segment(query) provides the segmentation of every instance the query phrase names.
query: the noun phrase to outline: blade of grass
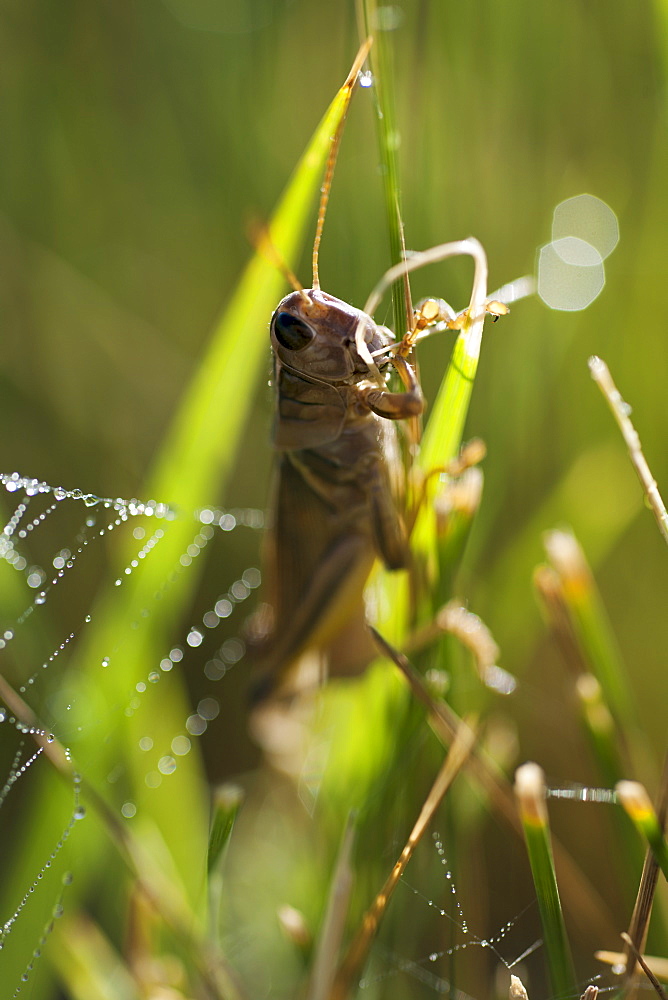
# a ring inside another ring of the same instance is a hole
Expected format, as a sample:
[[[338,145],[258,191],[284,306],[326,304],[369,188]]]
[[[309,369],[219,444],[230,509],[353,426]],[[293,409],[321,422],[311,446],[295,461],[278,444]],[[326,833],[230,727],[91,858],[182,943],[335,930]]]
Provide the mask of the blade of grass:
[[[173,640],[173,629],[197,582],[197,570],[178,573],[172,587],[164,586],[180,567],[180,558],[200,526],[190,513],[217,496],[228,476],[265,354],[267,320],[279,296],[283,279],[272,265],[256,253],[244,272],[230,303],[213,332],[209,348],[187,390],[156,461],[150,480],[150,493],[179,507],[184,515],[166,525],[165,536],[140,569],[108,594],[95,608],[94,619],[97,623],[63,687],[63,698],[72,701],[71,729],[81,729],[71,741],[75,757],[86,764],[86,773],[100,788],[113,767],[124,761],[132,778],[132,797],[140,824],[162,831],[186,894],[203,924],[206,914],[203,871],[208,833],[208,812],[203,774],[195,751],[180,759],[178,769],[158,788],[148,789],[144,780],[148,764],[135,749],[145,720],[140,713],[118,720],[136,686],[158,663]],[[270,224],[271,238],[280,253],[290,264],[301,242],[333,134],[347,108],[357,73],[357,65],[320,123],[288,185]],[[33,800],[33,816],[26,828],[30,831],[2,889],[7,911],[24,890],[25,873],[36,870],[59,821],[49,822],[59,811],[52,801],[54,789],[48,775]],[[149,717],[156,746],[169,747],[174,734],[182,730],[189,709],[183,686],[172,671],[169,684],[161,688],[160,710]],[[79,889],[84,889],[107,856],[85,824],[77,842],[80,860]],[[41,929],[26,913],[23,935],[38,941]],[[119,555],[119,566],[125,567],[136,555],[132,541]],[[103,671],[99,663],[121,644],[123,652]]]
[[[548,557],[558,576],[563,602],[585,662],[600,684],[605,698],[622,732],[634,732],[637,728],[633,698],[625,668],[599,593],[582,549],[572,533],[564,530],[555,530],[544,535],[544,543]]]
[[[243,801],[244,793],[239,785],[227,784],[215,789],[213,797],[213,818],[209,840],[207,867],[210,875],[218,865],[231,836],[236,818]]]
[[[639,951],[643,951],[647,935],[651,913],[656,891],[659,867],[652,851],[648,849],[645,856],[641,877],[628,932],[634,944]],[[664,759],[661,779],[657,796],[656,810],[660,825],[664,830],[668,814],[668,754]],[[633,967],[627,951],[626,960],[627,976],[633,975]],[[658,915],[662,916],[661,910]]]
[[[374,35],[376,41],[370,56],[370,63],[374,81],[377,128],[389,239],[391,264],[397,264],[404,259],[404,245],[398,160],[399,136],[396,118],[393,82],[395,78],[392,33],[384,28],[381,16],[388,13],[389,7],[380,12],[376,0],[364,0],[361,18],[364,24],[364,36]],[[405,275],[393,285],[392,293],[394,326],[397,336],[401,336],[411,317],[410,295],[407,277]]]
[[[647,791],[640,783],[633,781],[619,781],[616,787],[618,797],[624,809],[638,831],[648,843],[664,876],[668,881],[668,847],[662,826],[653,807]]]
[[[345,928],[346,917],[354,881],[352,858],[355,835],[354,815],[350,815],[346,825],[334,871],[322,926],[317,943],[313,962],[309,990],[306,1000],[326,1000],[331,990],[336,970],[336,965]]]
[[[559,896],[550,840],[549,823],[545,800],[545,785],[543,772],[536,764],[530,763],[518,768],[516,773],[515,790],[540,912],[550,980],[553,994],[561,996],[575,995],[575,974]]]

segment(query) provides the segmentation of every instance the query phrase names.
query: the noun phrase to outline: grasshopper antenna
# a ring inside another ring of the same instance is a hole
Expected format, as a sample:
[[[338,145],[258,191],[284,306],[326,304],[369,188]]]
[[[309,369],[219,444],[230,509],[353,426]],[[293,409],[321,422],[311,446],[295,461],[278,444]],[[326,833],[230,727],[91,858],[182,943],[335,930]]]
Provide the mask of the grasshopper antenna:
[[[320,289],[318,266],[319,251],[332,182],[335,167],[348,108],[358,79],[358,75],[371,47],[373,40],[370,35],[359,49],[349,74],[342,88],[345,92],[345,108],[339,124],[332,140],[324,178],[321,190],[317,221],[312,254],[312,288],[316,290]]]
[[[306,292],[296,276],[280,253],[272,240],[270,230],[266,224],[256,223],[251,226],[250,239],[255,249],[281,273],[293,290],[299,293],[306,307],[309,308],[312,304]]]

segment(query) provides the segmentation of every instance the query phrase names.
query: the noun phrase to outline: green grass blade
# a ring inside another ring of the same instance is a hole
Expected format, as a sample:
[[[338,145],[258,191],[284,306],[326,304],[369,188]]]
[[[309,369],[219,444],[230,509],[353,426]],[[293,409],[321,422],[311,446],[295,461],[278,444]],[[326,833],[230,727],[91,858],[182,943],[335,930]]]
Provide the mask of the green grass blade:
[[[535,764],[529,763],[520,767],[516,773],[515,790],[542,922],[549,975],[553,994],[557,996],[578,995],[575,991],[575,974],[560,901],[551,847],[548,816],[545,804],[545,787],[543,771]]]
[[[209,874],[216,868],[230,839],[237,815],[242,804],[244,795],[243,791],[238,785],[228,784],[222,786],[214,791],[213,802],[213,816],[209,840],[208,859],[207,865]]]
[[[623,807],[634,824],[636,828],[648,843],[664,876],[668,881],[668,844],[660,823],[646,790],[640,783],[632,781],[620,781],[616,787],[616,792]]]
[[[399,146],[393,85],[396,76],[394,67],[393,34],[382,22],[384,17],[392,16],[388,6],[379,10],[376,0],[364,0],[365,33],[374,36],[375,43],[370,52],[370,64],[374,80],[377,127],[390,250],[391,264],[398,264],[403,258],[403,239],[399,169],[397,153]],[[394,327],[397,337],[403,334],[409,313],[404,280],[399,280],[394,284],[392,292]]]
[[[159,709],[153,701],[124,717],[137,683],[143,682],[173,643],[173,630],[197,582],[197,571],[179,572],[179,559],[200,527],[191,512],[216,499],[227,479],[267,351],[267,323],[283,286],[283,279],[274,266],[256,253],[242,276],[234,296],[212,334],[210,346],[185,395],[158,456],[150,482],[150,494],[179,508],[183,516],[164,524],[165,536],[139,570],[110,591],[94,610],[88,638],[60,692],[63,703],[71,703],[72,751],[94,785],[114,793],[106,779],[111,770],[124,763],[130,783],[122,788],[137,810],[133,826],[136,835],[161,853],[201,926],[206,919],[205,880],[208,833],[208,807],[205,780],[196,750],[179,759],[178,767],[159,788],[148,789],[145,778],[151,764],[138,750],[138,739],[149,725],[156,746],[164,755],[190,712],[184,686],[174,670],[160,687]],[[318,126],[281,199],[270,225],[271,238],[280,255],[290,264],[303,239],[331,141],[348,104],[349,90],[341,89]],[[21,851],[3,884],[7,913],[25,890],[26,872],[38,871],[52,846],[53,831],[62,827],[62,789],[50,774],[37,790]],[[88,822],[77,827],[78,887],[82,892],[110,857],[100,845],[100,825]],[[42,928],[38,917],[26,912],[22,929],[24,939],[38,941]],[[137,544],[131,540],[119,554],[118,567],[125,567],[136,555]],[[118,648],[107,669],[101,669],[101,660]],[[17,978],[5,964],[8,981]],[[176,571],[172,586],[164,588]]]
[[[565,606],[586,663],[601,685],[605,698],[619,725],[630,732],[637,729],[634,701],[625,668],[609,621],[591,571],[581,548],[571,531],[557,530],[545,535],[545,546],[549,559],[558,576]]]

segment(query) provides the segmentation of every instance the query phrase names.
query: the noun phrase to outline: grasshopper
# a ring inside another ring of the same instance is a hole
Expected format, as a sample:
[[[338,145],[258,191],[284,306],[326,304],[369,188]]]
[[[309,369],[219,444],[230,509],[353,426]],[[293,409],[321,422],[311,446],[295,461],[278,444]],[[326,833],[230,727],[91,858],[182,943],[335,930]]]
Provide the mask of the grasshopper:
[[[264,582],[270,618],[255,628],[260,637],[260,680],[255,689],[256,702],[285,691],[285,680],[306,651],[318,650],[331,676],[358,674],[371,659],[372,646],[365,620],[363,589],[376,558],[389,570],[407,569],[410,565],[407,525],[402,509],[402,475],[394,424],[422,415],[426,403],[410,358],[415,341],[429,329],[460,326],[471,319],[470,310],[457,316],[444,301],[428,299],[415,313],[412,327],[398,344],[390,330],[375,323],[371,314],[386,287],[418,266],[458,253],[483,253],[476,240],[444,245],[408,259],[386,272],[363,311],[321,290],[318,269],[318,253],[342,125],[333,139],[321,195],[313,252],[312,288],[304,289],[286,267],[282,268],[294,289],[278,303],[270,322],[275,402],[273,445],[277,453],[272,506],[273,522],[265,540]],[[390,391],[386,381],[392,368],[400,375],[402,391]],[[501,302],[484,301],[484,310],[497,316],[508,310]],[[351,89],[358,71],[354,66]]]

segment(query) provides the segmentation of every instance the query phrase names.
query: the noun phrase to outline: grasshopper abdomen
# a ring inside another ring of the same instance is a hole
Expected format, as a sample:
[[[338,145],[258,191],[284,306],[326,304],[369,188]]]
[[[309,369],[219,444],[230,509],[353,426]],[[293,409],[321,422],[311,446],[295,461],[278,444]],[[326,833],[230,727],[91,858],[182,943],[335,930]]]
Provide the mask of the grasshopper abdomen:
[[[422,393],[408,366],[402,361],[406,392],[390,392],[358,351],[359,331],[370,354],[383,349],[392,341],[391,334],[359,309],[316,289],[294,291],[279,303],[271,322],[276,402],[273,442],[280,455],[274,487],[274,522],[267,540],[265,573],[274,622],[263,653],[261,694],[268,694],[277,678],[284,675],[307,648],[326,649],[349,628],[358,636],[364,618],[363,587],[375,557],[391,569],[407,568],[409,557],[407,538],[388,456],[388,439],[393,431],[387,422],[415,415],[423,409]],[[359,671],[357,651],[338,642],[336,662],[328,664],[331,674]]]

